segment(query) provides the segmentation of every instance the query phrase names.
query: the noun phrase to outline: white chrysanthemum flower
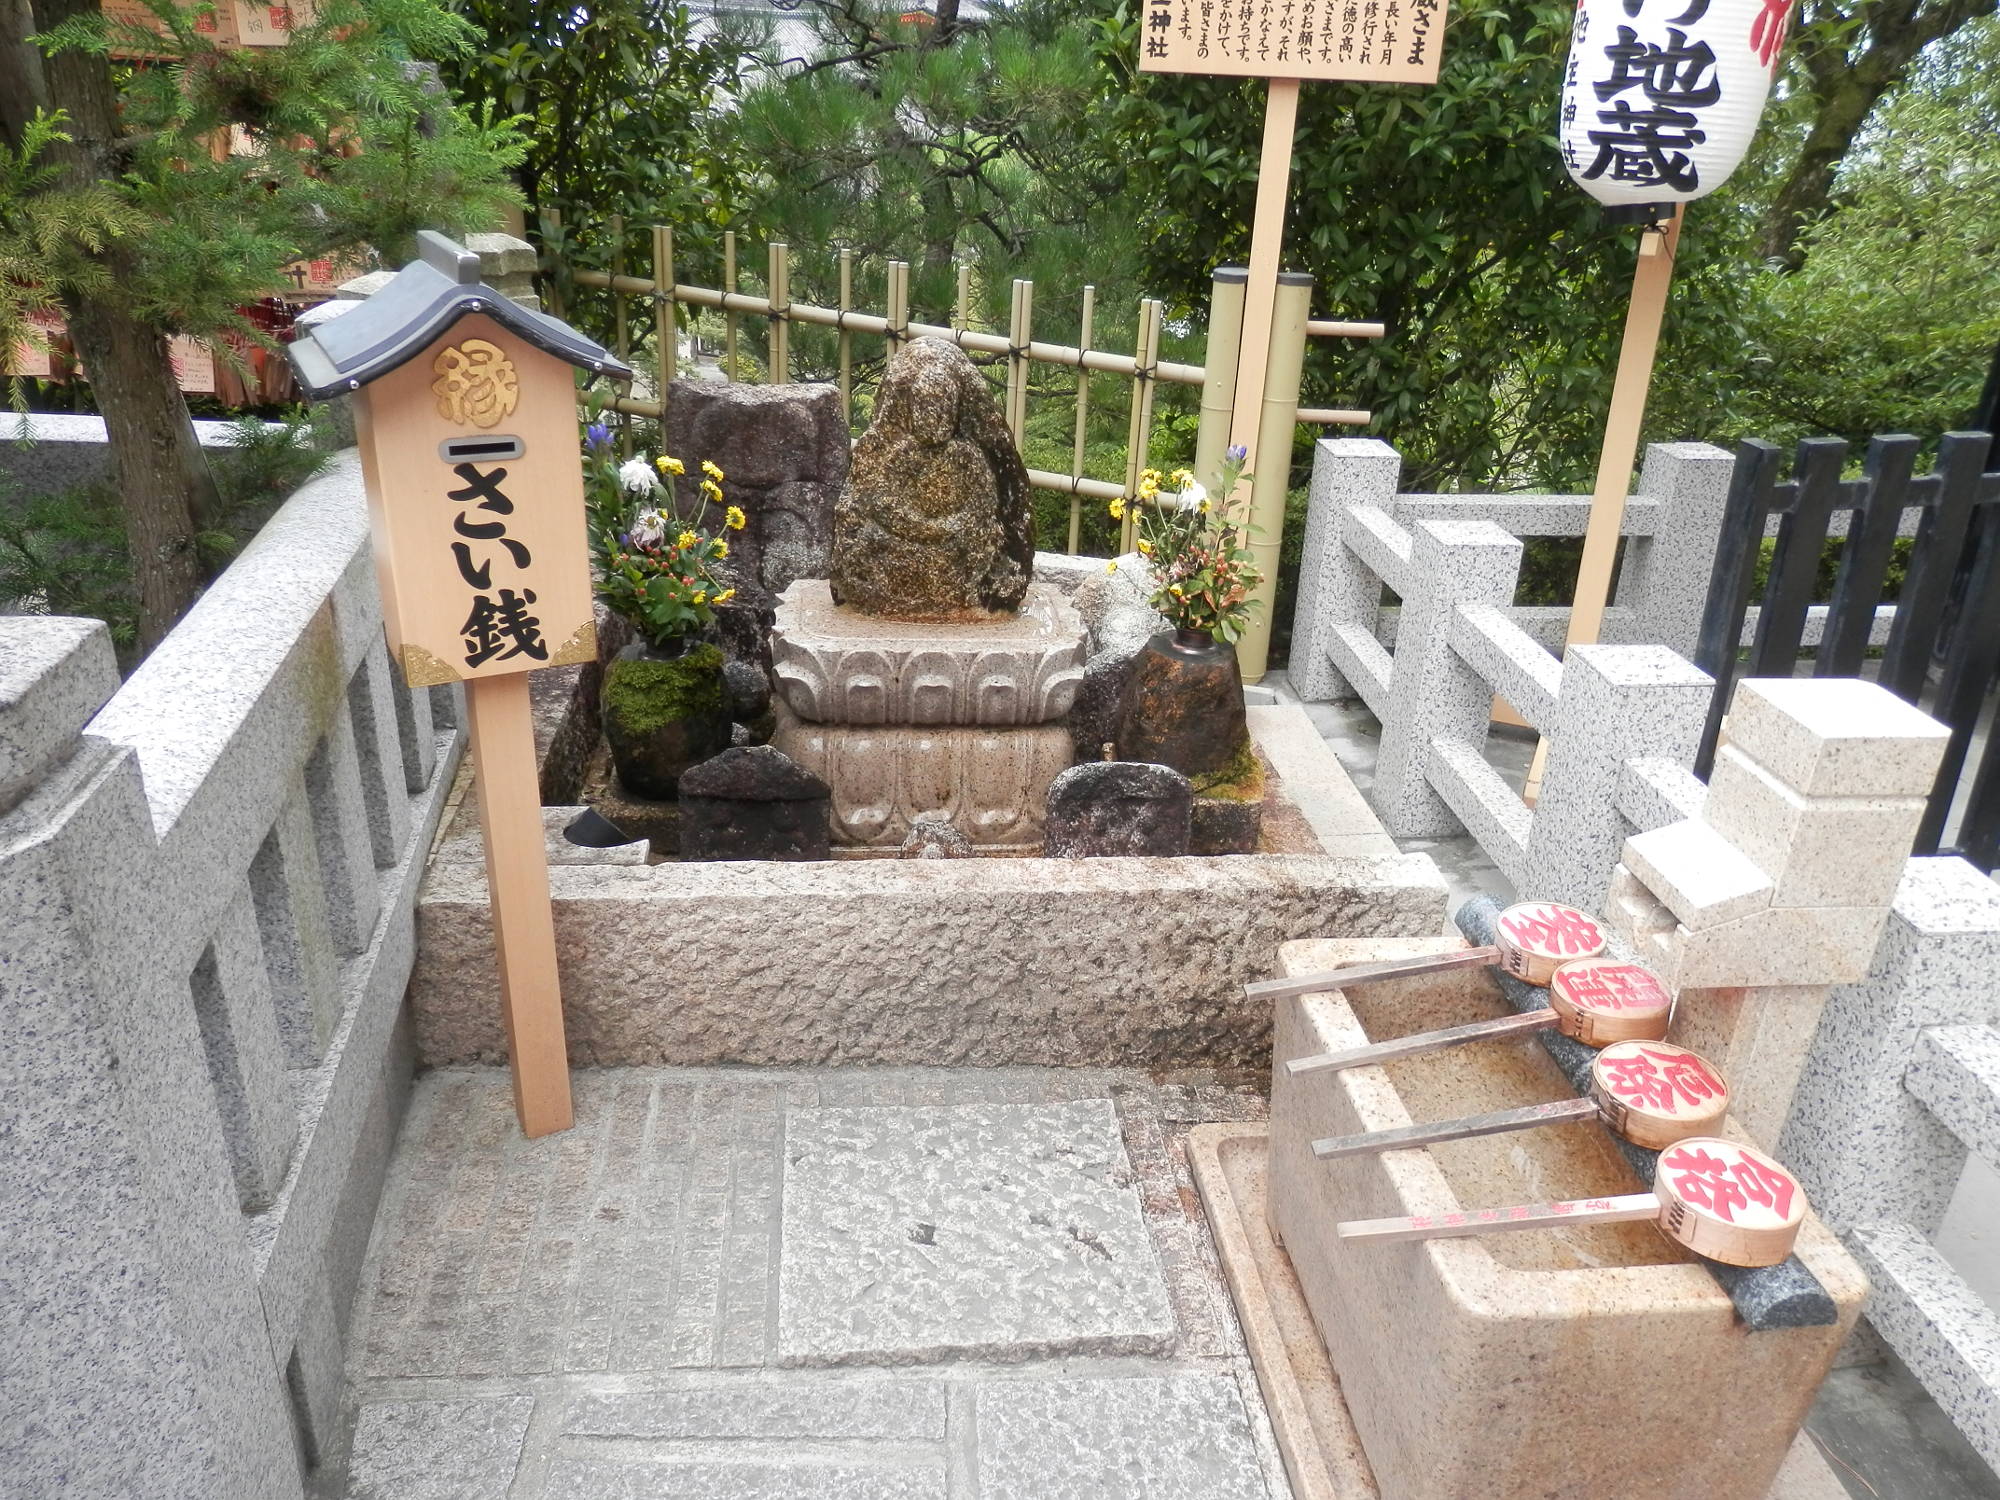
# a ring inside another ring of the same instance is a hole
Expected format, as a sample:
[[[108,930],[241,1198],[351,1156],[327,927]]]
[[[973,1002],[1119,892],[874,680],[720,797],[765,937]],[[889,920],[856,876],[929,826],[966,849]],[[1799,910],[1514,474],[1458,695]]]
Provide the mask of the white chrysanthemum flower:
[[[1174,499],[1178,508],[1184,511],[1198,511],[1205,500],[1209,499],[1206,489],[1199,481],[1192,481],[1178,492]]]
[[[651,493],[659,488],[658,476],[650,462],[643,458],[634,458],[623,463],[618,470],[619,483],[626,492],[635,495]]]
[[[633,545],[644,548],[658,547],[666,540],[669,521],[658,508],[647,508],[637,515],[629,528],[628,535]]]

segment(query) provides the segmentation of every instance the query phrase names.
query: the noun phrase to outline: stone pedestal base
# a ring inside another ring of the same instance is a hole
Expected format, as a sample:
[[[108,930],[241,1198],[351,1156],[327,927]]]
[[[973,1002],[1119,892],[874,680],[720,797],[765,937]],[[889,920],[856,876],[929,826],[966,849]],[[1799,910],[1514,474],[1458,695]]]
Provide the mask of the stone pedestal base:
[[[836,726],[805,722],[781,707],[772,744],[833,788],[831,835],[834,846],[899,849],[918,814],[941,812],[976,846],[993,853],[1037,853],[1042,842],[1048,784],[1072,763],[1070,736],[1061,724],[1024,728],[953,727],[941,728]]]
[[[796,716],[809,722],[853,726],[1033,726],[1062,720],[1074,702],[1086,655],[1086,630],[1076,609],[1048,584],[1031,585],[1018,615],[971,623],[912,623],[881,619],[835,605],[826,579],[792,583],[779,602],[771,637],[773,664],[780,694]]]

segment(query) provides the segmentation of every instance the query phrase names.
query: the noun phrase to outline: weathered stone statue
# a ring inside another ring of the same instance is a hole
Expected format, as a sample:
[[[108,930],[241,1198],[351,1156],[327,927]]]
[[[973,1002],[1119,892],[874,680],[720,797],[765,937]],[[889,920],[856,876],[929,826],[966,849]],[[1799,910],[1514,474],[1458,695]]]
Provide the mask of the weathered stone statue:
[[[848,478],[835,508],[831,584],[834,601],[873,616],[910,621],[973,621],[1016,612],[1032,578],[1034,539],[1027,475],[998,408],[977,370],[955,344],[927,336],[911,342],[891,364],[881,383],[874,421],[855,446]]]

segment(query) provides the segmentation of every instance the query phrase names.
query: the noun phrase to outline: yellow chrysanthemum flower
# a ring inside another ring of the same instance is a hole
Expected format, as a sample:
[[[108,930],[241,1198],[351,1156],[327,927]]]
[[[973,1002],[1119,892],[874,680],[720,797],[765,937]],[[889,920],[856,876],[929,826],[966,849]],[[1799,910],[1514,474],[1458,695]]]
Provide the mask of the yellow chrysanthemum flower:
[[[1150,501],[1157,498],[1160,488],[1159,476],[1149,471],[1142,477],[1138,487],[1138,496],[1143,500]]]
[[[713,480],[705,479],[701,486],[701,493],[711,501],[719,503],[723,498],[723,492],[720,486]]]
[[[718,537],[714,540],[715,557],[724,558],[728,557],[729,546],[726,540]]]
[[[1153,553],[1153,546],[1148,540],[1140,539],[1137,543],[1138,550],[1142,555],[1150,557]]]
[[[1108,509],[1111,517],[1115,520],[1122,520],[1124,513],[1124,502],[1121,497],[1110,502]]]
[[[1212,508],[1211,502],[1204,498],[1200,503],[1199,510],[1201,514],[1209,514]]]
[[[681,460],[669,455],[664,455],[655,461],[657,466],[664,474],[675,476],[683,475],[686,470]]]
[[[1114,574],[1117,570],[1117,564],[1115,560],[1107,563],[1105,570],[1107,574]]]
[[[702,472],[708,479],[719,482],[726,477],[724,471],[712,461],[705,460],[702,464]]]
[[[730,530],[743,530],[747,523],[747,518],[745,514],[739,507],[730,506],[726,513],[725,524]]]
[[[1194,483],[1194,477],[1191,471],[1184,468],[1173,471],[1172,482],[1176,489],[1183,489]]]
[[[697,591],[693,596],[693,603],[697,605],[702,605],[708,603],[708,597],[706,593],[702,591]]]
[[[685,549],[697,545],[699,539],[693,531],[684,531],[676,538],[676,546]]]
[[[716,594],[714,602],[719,603],[726,602],[734,597],[737,591],[733,587]]]

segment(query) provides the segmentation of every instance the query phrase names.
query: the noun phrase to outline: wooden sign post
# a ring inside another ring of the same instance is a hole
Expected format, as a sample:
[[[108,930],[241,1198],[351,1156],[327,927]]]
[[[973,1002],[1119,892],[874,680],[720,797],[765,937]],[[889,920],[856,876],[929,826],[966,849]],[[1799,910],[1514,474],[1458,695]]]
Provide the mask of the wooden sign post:
[[[536,667],[594,660],[596,647],[572,367],[629,379],[632,372],[599,346],[552,317],[520,307],[481,282],[478,256],[428,231],[419,236],[422,255],[371,298],[312,325],[288,350],[302,387],[314,398],[352,392],[389,650],[410,687],[464,682],[477,780],[500,986],[520,1127],[530,1138],[569,1127],[572,1115],[527,673]]]
[[[1268,85],[1230,441],[1259,465],[1266,461],[1260,444],[1265,377],[1271,351],[1300,86],[1306,80],[1433,84],[1438,73],[1447,0],[1407,0],[1402,6],[1371,0],[1147,0],[1141,14],[1140,71],[1265,78]],[[1259,592],[1268,615],[1252,625],[1239,649],[1248,679],[1262,677],[1279,537],[1252,538],[1251,547],[1271,563]],[[1203,472],[1196,477],[1211,486],[1215,476]]]

